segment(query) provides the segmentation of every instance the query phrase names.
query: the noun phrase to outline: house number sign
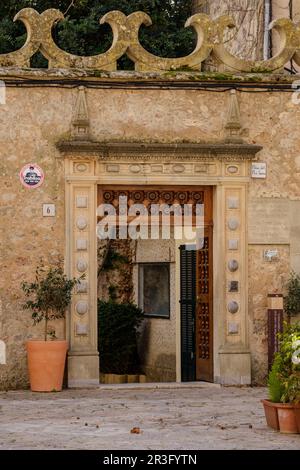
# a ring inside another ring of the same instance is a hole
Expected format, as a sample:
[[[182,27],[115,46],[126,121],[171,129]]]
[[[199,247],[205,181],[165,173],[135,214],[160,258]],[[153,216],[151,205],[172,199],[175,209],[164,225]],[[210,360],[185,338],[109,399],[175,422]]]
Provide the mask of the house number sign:
[[[27,188],[36,188],[40,187],[43,183],[44,179],[44,173],[42,169],[36,164],[34,163],[29,163],[22,168],[19,174],[19,177],[22,185]]]
[[[55,208],[55,204],[43,204],[43,216],[46,217],[55,217],[55,212],[56,212]]]

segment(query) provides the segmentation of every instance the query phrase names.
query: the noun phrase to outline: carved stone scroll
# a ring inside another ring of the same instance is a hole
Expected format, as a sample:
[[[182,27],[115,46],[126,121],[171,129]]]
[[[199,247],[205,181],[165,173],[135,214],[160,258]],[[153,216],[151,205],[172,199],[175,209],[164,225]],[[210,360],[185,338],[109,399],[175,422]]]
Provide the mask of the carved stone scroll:
[[[185,27],[193,26],[196,31],[198,38],[195,50],[188,56],[180,58],[161,58],[150,53],[143,48],[139,41],[139,30],[142,23],[149,27],[152,23],[151,18],[146,14],[142,12],[135,12],[128,16],[128,23],[130,36],[129,47],[127,54],[131,60],[135,62],[135,69],[141,71],[166,70],[174,70],[187,67],[193,69],[200,70],[202,62],[209,56],[212,50],[212,46],[210,38],[212,27],[212,21],[206,14],[195,14],[186,21]]]
[[[24,45],[18,50],[10,53],[4,54],[0,54],[0,66],[3,67],[15,66],[24,67],[30,67],[30,58],[39,50],[40,44],[41,31],[40,24],[40,14],[35,10],[31,8],[26,8],[19,11],[14,18],[14,22],[19,20],[23,22],[26,28],[27,34],[27,39]]]
[[[109,23],[113,32],[113,43],[110,49],[105,53],[89,57],[79,56],[65,52],[56,45],[52,37],[52,28],[57,21],[64,19],[63,15],[59,10],[51,9],[46,11],[42,14],[43,18],[43,32],[41,40],[41,52],[49,61],[49,68],[72,68],[95,69],[110,71],[116,70],[117,66],[117,59],[121,57],[126,52],[128,45],[126,25],[126,17],[121,11],[112,11],[103,16],[100,21],[100,24]]]

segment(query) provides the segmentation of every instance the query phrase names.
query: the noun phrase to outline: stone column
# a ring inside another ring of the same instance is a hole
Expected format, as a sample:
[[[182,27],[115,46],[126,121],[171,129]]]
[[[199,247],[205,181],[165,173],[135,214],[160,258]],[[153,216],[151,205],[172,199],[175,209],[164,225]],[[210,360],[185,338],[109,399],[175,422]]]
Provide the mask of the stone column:
[[[92,385],[99,385],[99,356],[97,346],[97,261],[96,238],[96,220],[97,184],[93,177],[94,173],[94,161],[79,161],[75,160],[66,160],[67,179],[66,184],[66,245],[67,249],[66,258],[67,271],[70,277],[77,277],[85,275],[78,288],[71,305],[68,324],[69,328],[68,335],[70,347],[68,357],[68,387],[84,387]]]

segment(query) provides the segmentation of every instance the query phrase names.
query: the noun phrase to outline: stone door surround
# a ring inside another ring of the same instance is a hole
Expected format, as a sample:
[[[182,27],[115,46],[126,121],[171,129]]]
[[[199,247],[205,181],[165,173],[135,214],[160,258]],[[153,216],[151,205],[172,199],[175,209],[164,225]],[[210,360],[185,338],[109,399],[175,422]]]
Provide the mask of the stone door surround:
[[[225,383],[251,383],[247,319],[247,187],[249,180],[249,164],[261,147],[257,145],[223,142],[216,144],[179,143],[175,144],[113,142],[109,143],[73,140],[61,142],[57,145],[65,162],[66,202],[66,263],[68,276],[77,276],[85,272],[85,278],[74,297],[68,318],[68,337],[70,344],[68,359],[68,386],[80,386],[95,385],[99,383],[99,357],[97,349],[97,284],[96,227],[97,191],[98,185],[134,185],[145,189],[154,185],[167,186],[214,186],[214,232],[213,236],[214,254],[214,314],[219,320],[215,322],[214,339],[214,359],[215,381]],[[232,284],[238,288],[231,290]]]

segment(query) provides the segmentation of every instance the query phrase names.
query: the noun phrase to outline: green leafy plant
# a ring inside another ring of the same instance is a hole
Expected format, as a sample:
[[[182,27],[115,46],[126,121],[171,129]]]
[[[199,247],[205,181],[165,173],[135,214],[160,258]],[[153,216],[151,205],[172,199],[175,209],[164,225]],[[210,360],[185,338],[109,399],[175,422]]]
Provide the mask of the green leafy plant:
[[[269,396],[271,401],[285,403],[300,403],[300,361],[296,354],[300,344],[300,324],[289,325],[285,323],[283,333],[279,334],[280,350],[276,355],[273,365],[268,377]]]
[[[288,377],[283,382],[284,389],[284,393],[282,394],[281,401],[284,403],[294,403],[298,404],[300,401],[300,369],[299,371],[295,371]]]
[[[102,266],[102,270],[110,270],[115,269],[121,265],[119,264],[125,264],[129,263],[129,261],[127,257],[114,250],[110,247],[109,247]]]
[[[283,385],[280,377],[280,373],[282,368],[282,358],[280,354],[276,354],[271,370],[268,377],[268,384],[269,398],[272,402],[277,403],[279,403],[284,392],[284,387]]]
[[[137,347],[138,329],[144,317],[142,310],[132,303],[118,303],[112,300],[106,301],[98,300],[98,347],[101,359],[100,364],[101,372],[105,373],[126,374],[140,373],[140,367]]]
[[[36,268],[35,277],[35,281],[31,283],[26,282],[22,282],[21,287],[28,299],[23,305],[23,309],[28,309],[32,311],[32,318],[35,325],[44,320],[45,322],[44,338],[47,342],[47,335],[54,339],[55,337],[55,330],[48,331],[48,322],[57,319],[64,318],[67,308],[70,304],[72,297],[72,292],[74,288],[83,278],[83,276],[77,279],[68,279],[63,270],[61,261],[56,267],[46,268],[42,263]]]
[[[289,319],[293,316],[297,315],[300,311],[300,276],[294,272],[291,272],[289,279],[286,285],[287,290],[287,294],[284,298],[284,309]]]

